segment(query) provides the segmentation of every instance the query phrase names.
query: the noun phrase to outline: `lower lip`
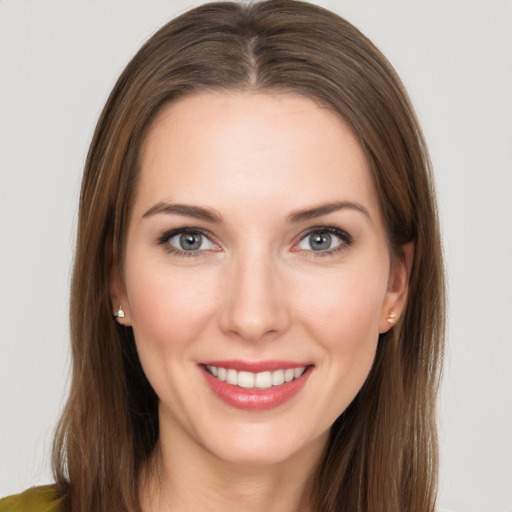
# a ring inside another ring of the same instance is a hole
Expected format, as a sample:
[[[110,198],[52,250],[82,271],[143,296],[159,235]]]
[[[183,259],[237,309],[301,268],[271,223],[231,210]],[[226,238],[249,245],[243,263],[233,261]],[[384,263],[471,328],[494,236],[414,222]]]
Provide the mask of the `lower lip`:
[[[278,386],[273,386],[267,389],[247,389],[229,384],[220,380],[213,376],[201,365],[202,372],[210,388],[221,400],[234,408],[251,411],[263,411],[278,407],[289,400],[303,388],[311,372],[311,367],[308,367],[300,377]]]

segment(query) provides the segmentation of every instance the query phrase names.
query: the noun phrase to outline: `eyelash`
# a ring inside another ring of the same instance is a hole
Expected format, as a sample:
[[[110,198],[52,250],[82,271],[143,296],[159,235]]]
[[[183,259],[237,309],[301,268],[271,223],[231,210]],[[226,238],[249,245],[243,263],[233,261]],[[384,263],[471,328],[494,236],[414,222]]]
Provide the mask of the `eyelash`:
[[[313,234],[326,234],[333,235],[340,239],[341,243],[335,248],[322,251],[307,250],[308,255],[314,258],[320,257],[324,257],[336,254],[353,245],[354,241],[353,237],[346,231],[334,226],[317,226],[310,229],[299,237],[298,242],[294,243],[294,248],[303,240]],[[181,250],[174,247],[169,244],[169,240],[178,235],[187,233],[192,234],[198,234],[208,239],[212,244],[216,245],[212,240],[212,235],[207,231],[197,228],[182,227],[163,233],[157,240],[157,245],[164,245],[166,251],[170,254],[182,257],[196,257],[201,255],[204,251],[199,250],[193,251]],[[301,249],[297,249],[292,252],[299,252]]]
[[[353,237],[346,231],[337,227],[331,226],[317,226],[308,230],[305,234],[301,235],[298,242],[293,246],[295,246],[310,235],[315,234],[326,234],[333,235],[340,239],[341,243],[336,247],[323,251],[317,251],[311,250],[307,251],[308,255],[314,258],[331,256],[339,253],[340,252],[353,245],[354,241]]]
[[[163,233],[157,240],[157,245],[164,245],[166,251],[170,254],[182,257],[195,257],[200,256],[203,251],[198,250],[194,251],[181,250],[176,248],[172,246],[168,243],[171,239],[177,235],[184,234],[198,234],[206,238],[211,241],[212,235],[208,232],[198,228],[192,228],[182,227]]]

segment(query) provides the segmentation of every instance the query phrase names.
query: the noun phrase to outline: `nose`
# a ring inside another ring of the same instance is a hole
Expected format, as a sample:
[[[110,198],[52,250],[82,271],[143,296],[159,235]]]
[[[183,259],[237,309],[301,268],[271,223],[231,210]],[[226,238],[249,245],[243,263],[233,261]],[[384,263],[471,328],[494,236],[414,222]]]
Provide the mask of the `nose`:
[[[226,281],[225,295],[222,299],[222,308],[220,314],[220,326],[223,332],[233,337],[252,342],[267,339],[273,339],[279,336],[289,328],[290,319],[289,297],[277,264],[267,255],[253,255],[239,258],[231,263],[227,272]]]

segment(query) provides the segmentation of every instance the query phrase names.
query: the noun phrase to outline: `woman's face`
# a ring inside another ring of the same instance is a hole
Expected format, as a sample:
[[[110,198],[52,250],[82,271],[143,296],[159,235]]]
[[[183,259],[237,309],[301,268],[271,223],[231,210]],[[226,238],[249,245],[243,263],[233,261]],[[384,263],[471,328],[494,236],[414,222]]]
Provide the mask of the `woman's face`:
[[[372,366],[380,333],[390,328],[387,318],[391,310],[400,313],[405,298],[406,272],[403,260],[390,256],[379,203],[364,153],[349,127],[329,110],[304,97],[292,94],[196,93],[166,107],[153,123],[141,152],[141,172],[129,221],[123,278],[111,284],[113,307],[122,306],[126,314],[123,324],[132,325],[142,366],[160,401],[160,438],[230,462],[271,463],[320,452],[330,427],[359,392]]]

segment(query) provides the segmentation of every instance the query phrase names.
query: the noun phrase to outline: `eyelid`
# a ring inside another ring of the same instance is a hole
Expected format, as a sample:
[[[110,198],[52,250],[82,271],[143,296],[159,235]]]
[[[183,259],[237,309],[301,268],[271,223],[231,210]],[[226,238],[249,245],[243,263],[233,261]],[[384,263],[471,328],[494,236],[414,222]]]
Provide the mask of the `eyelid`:
[[[174,254],[185,256],[197,256],[209,251],[213,250],[215,251],[220,249],[220,245],[215,241],[215,237],[209,231],[202,228],[185,226],[174,228],[165,232],[159,236],[156,241],[156,245],[166,245],[166,250]],[[173,237],[186,233],[196,233],[208,239],[214,247],[213,249],[207,249],[192,251],[185,250],[172,246],[168,243]]]
[[[317,257],[332,255],[349,247],[354,243],[353,237],[345,230],[339,227],[330,225],[322,225],[309,228],[298,236],[295,242],[292,244],[291,251],[309,253],[310,256]],[[221,250],[220,244],[216,241],[216,237],[209,231],[198,227],[183,226],[176,228],[170,229],[159,236],[156,241],[156,245],[166,245],[166,250],[177,255],[186,256],[197,256],[212,250],[217,251]],[[169,240],[177,235],[187,233],[197,233],[207,238],[214,247],[214,249],[188,251],[168,245]],[[331,249],[321,251],[307,250],[298,248],[298,244],[305,238],[314,233],[327,233],[338,237],[342,243]]]
[[[353,244],[354,240],[352,236],[347,231],[336,226],[328,225],[316,226],[310,228],[299,236],[292,246],[292,252],[300,252],[309,253],[308,255],[315,257],[327,256],[335,254],[349,247]],[[322,251],[317,251],[298,248],[298,245],[307,237],[315,233],[327,233],[335,236],[341,240],[340,244],[333,248]]]
[[[186,232],[176,234],[168,239],[168,244],[174,248],[180,251],[191,252],[201,252],[213,249],[214,245],[212,241],[206,236],[200,233],[195,232],[185,231]],[[199,247],[192,249],[188,249],[181,247],[183,237],[187,238],[191,235],[195,240],[199,240]]]

